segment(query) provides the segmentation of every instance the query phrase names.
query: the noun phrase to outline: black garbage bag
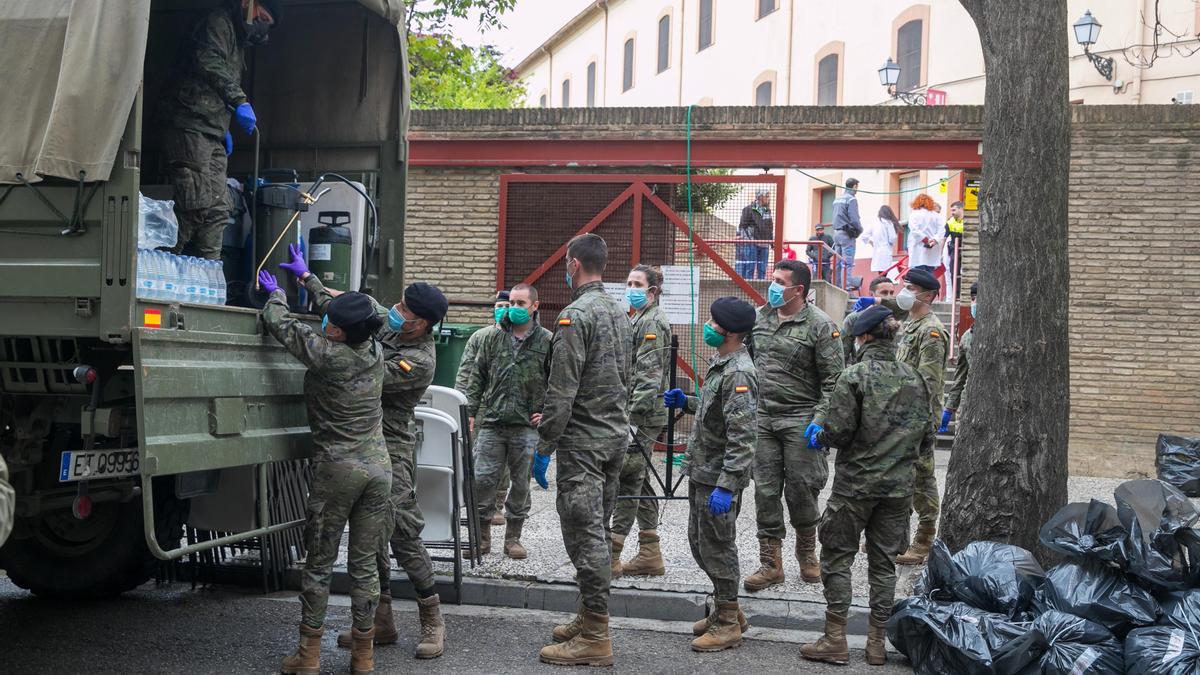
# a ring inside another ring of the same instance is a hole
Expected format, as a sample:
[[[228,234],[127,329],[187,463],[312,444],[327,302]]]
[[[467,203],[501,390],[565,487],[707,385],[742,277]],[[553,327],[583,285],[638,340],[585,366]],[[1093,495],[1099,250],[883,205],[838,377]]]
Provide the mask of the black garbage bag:
[[[1190,438],[1160,434],[1157,439],[1155,463],[1158,479],[1174,486],[1190,497],[1200,497],[1200,438]]]
[[[1077,675],[1082,672],[1097,675],[1119,675],[1124,671],[1123,644],[1104,626],[1071,614],[1051,610],[1044,613],[1034,621],[1029,631],[1005,645],[994,657],[995,673],[1029,675]]]
[[[915,672],[921,674],[940,675],[945,673],[966,674],[987,674],[993,672],[993,656],[1008,643],[1024,634],[1030,625],[1010,621],[1006,616],[982,611],[960,602],[940,603],[928,598],[913,596],[899,602],[887,626],[888,637],[894,646],[910,660]]]
[[[1154,624],[1160,611],[1157,601],[1148,591],[1133,583],[1118,569],[1100,561],[1073,558],[1049,570],[1043,584],[1035,594],[1034,606],[1040,613],[1053,609],[1091,620],[1104,626],[1121,639],[1133,628]]]
[[[1075,556],[1111,562],[1124,565],[1124,549],[1127,532],[1120,522],[1116,509],[1107,503],[1092,500],[1087,503],[1080,502],[1067,504],[1045,523],[1040,531],[1039,538],[1042,544],[1051,550],[1068,557]]]
[[[1193,675],[1200,672],[1200,641],[1197,636],[1200,629],[1190,630],[1173,626],[1156,626],[1135,629],[1131,631],[1125,640],[1125,672],[1134,675]]]
[[[1002,614],[1017,619],[1029,608],[1034,593],[1046,574],[1032,554],[1021,547],[993,542],[972,542],[952,556],[941,539],[934,541],[925,569],[915,588],[917,593],[941,600],[956,600],[985,611]]]
[[[1193,528],[1200,516],[1192,502],[1176,488],[1159,480],[1136,480],[1123,483],[1114,492],[1118,517],[1128,533],[1125,552],[1128,572],[1157,591],[1181,590],[1196,586],[1200,581],[1200,536]]]
[[[1177,591],[1164,594],[1159,597],[1162,613],[1158,623],[1162,625],[1169,625],[1189,630],[1195,630],[1200,634],[1200,589],[1191,589],[1184,591]]]

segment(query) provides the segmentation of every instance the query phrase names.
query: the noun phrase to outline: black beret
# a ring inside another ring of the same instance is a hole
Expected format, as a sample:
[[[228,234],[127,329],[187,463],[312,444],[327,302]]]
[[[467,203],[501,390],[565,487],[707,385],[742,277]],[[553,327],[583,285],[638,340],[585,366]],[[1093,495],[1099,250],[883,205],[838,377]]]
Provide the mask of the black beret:
[[[753,307],[748,302],[732,296],[725,296],[714,301],[709,309],[713,319],[719,326],[732,333],[748,333],[754,326],[756,315]]]
[[[436,286],[423,282],[415,282],[407,287],[404,292],[404,303],[409,310],[420,318],[424,319],[432,324],[440,322],[444,317],[448,308],[448,302],[445,296]]]
[[[326,313],[331,324],[344,329],[361,323],[376,315],[373,303],[366,295],[358,292],[347,292],[339,295],[331,300],[327,308]]]
[[[892,310],[882,305],[877,304],[866,309],[855,316],[852,322],[851,331],[852,335],[856,337],[864,334],[875,328],[879,324],[887,318],[892,316]]]
[[[973,297],[977,296],[979,286],[978,282],[973,282],[970,288],[970,296]]]
[[[928,291],[939,291],[941,286],[937,279],[928,271],[921,269],[912,268],[907,271],[903,278],[907,282],[912,283]]]
[[[505,290],[502,290],[497,292],[495,301],[503,301],[505,302],[510,301],[509,291]]]

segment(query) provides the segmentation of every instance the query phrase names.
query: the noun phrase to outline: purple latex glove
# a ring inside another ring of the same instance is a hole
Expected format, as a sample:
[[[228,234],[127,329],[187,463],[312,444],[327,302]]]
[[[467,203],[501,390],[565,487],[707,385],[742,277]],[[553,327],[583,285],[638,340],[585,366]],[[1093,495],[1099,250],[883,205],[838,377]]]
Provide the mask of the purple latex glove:
[[[248,134],[253,133],[256,128],[256,116],[251,104],[247,102],[239,105],[234,111],[234,119],[243,130]]]
[[[275,276],[267,270],[262,270],[259,272],[258,279],[259,285],[269,293],[279,290],[279,285]]]
[[[289,270],[298,279],[310,272],[305,261],[303,253],[298,244],[289,244],[289,252],[291,257],[291,261],[287,263],[280,263],[279,268]]]

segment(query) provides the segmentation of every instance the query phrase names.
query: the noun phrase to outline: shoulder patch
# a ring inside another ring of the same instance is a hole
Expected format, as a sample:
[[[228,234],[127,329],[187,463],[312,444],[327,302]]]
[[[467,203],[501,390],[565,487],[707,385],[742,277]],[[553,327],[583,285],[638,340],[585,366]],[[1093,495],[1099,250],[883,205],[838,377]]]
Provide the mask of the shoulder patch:
[[[657,339],[657,334],[653,333],[646,333],[643,338],[647,341],[653,341]]]
[[[399,368],[403,370],[405,373],[409,373],[413,370],[413,366],[405,359],[401,359],[398,363]]]
[[[835,329],[835,330],[832,331],[832,336],[833,338],[837,338],[841,335],[840,331],[839,331]]]
[[[735,393],[746,393],[750,391],[750,387],[747,385],[735,385]]]
[[[565,317],[558,319],[558,326],[568,326],[572,325],[572,319]]]
[[[931,332],[930,330],[930,336],[935,338],[939,338],[940,337],[940,333],[936,330],[932,330]]]

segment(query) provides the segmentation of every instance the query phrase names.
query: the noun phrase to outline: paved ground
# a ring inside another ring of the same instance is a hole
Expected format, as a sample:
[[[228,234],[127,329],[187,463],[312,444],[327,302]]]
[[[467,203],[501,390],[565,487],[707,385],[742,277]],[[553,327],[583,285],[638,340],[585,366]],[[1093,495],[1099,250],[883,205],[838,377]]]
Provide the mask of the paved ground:
[[[261,596],[229,589],[195,590],[184,584],[160,587],[148,586],[111,601],[65,604],[36,599],[0,577],[0,669],[9,673],[277,673],[279,660],[295,647],[299,605],[292,594]],[[414,602],[397,602],[397,622],[402,635],[400,643],[377,651],[377,672],[484,673],[566,673],[583,671],[539,664],[536,651],[547,642],[552,625],[569,617],[558,613],[473,607],[446,607],[449,642],[446,654],[438,660],[417,662],[412,657],[418,627]],[[869,673],[876,675],[910,672],[903,658],[893,653],[886,668],[868,667],[863,662],[861,638],[852,642],[851,667],[824,666],[799,660],[797,644],[814,638],[811,634],[752,628],[742,648],[715,654],[696,654],[689,649],[690,624],[633,620],[614,621],[614,647],[617,663],[612,673],[780,673],[801,670],[816,673]],[[347,598],[335,596],[323,645],[322,672],[349,672],[349,652],[335,648],[336,630],[349,624]]]

